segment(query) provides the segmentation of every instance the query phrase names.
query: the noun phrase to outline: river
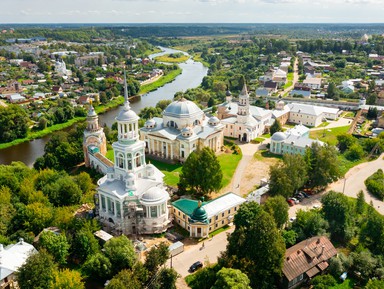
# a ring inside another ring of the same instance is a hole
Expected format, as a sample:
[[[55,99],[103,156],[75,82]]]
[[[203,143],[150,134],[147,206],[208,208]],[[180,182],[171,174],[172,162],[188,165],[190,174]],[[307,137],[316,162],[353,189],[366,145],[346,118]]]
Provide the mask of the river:
[[[131,103],[131,107],[137,114],[143,108],[149,106],[155,106],[158,101],[166,99],[173,99],[175,93],[179,91],[184,91],[187,89],[197,87],[202,81],[203,77],[207,75],[208,69],[199,62],[196,62],[190,59],[184,63],[179,64],[183,73],[176,77],[174,81],[165,85],[157,90],[150,92],[142,96],[136,101]],[[23,143],[4,149],[0,150],[0,164],[9,164],[13,161],[23,161],[27,166],[32,166],[35,160],[44,154],[44,147],[50,138],[50,134],[40,139],[36,139],[32,141]],[[100,124],[105,124],[111,126],[122,107],[121,106],[98,116]],[[162,52],[150,55],[149,58],[153,58],[165,54],[179,52],[186,53],[178,50],[161,47]]]

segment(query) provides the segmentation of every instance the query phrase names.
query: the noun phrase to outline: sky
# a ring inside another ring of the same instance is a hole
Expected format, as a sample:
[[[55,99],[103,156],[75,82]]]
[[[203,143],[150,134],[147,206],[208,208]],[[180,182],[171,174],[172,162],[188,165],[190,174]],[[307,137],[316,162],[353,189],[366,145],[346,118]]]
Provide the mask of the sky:
[[[0,23],[382,23],[384,18],[384,0],[241,0],[60,0],[0,0]]]

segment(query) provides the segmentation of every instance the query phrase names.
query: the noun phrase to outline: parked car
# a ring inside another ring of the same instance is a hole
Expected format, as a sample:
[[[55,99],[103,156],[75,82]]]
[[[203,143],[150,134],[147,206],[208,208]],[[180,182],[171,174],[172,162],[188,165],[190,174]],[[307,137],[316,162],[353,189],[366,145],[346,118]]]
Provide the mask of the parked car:
[[[193,273],[191,272],[194,272],[199,269],[203,267],[203,264],[199,261],[198,261],[194,263],[190,266],[189,271],[189,272]]]
[[[310,198],[310,196],[305,192],[301,192],[302,196],[303,194],[305,198]]]
[[[294,195],[294,198],[298,199],[300,202],[303,198],[304,200],[304,195],[303,195],[299,193],[298,193]]]
[[[287,199],[287,204],[288,202],[289,206],[294,206],[295,204],[295,202],[293,200],[289,199]]]
[[[294,204],[298,204],[300,201],[299,200],[295,198],[291,198],[291,200],[292,200],[296,203]]]

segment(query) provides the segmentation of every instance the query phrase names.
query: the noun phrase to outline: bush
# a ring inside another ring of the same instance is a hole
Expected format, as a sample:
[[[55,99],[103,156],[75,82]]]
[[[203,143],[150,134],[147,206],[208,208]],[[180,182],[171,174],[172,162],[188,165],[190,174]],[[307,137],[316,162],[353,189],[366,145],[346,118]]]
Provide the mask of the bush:
[[[337,284],[337,282],[334,277],[331,277],[333,276],[326,274],[328,275],[323,275],[317,276],[311,280],[311,285],[313,285],[313,289],[327,289]]]
[[[365,180],[365,184],[367,188],[368,191],[377,197],[381,200],[383,200],[384,196],[384,174],[382,169],[379,169],[379,170]]]

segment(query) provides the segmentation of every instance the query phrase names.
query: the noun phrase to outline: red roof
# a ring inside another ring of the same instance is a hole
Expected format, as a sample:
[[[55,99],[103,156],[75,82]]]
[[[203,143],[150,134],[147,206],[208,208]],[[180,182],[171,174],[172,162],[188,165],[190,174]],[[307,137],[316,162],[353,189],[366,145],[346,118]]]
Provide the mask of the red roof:
[[[328,267],[327,261],[331,258],[337,254],[337,251],[328,238],[324,236],[314,237],[303,241],[291,247],[286,250],[284,262],[282,271],[286,278],[290,281],[294,279],[304,273],[311,277],[324,270]]]

